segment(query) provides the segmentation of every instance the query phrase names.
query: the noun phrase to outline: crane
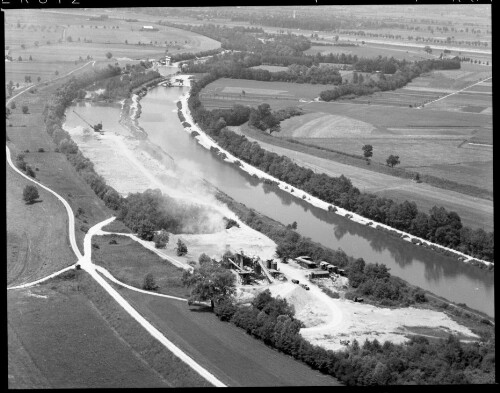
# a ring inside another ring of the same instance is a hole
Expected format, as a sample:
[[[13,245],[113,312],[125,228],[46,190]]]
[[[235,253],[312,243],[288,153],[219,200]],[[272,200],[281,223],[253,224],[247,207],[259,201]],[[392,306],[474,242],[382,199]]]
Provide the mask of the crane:
[[[103,132],[102,127],[102,122],[99,123],[95,125],[92,125],[76,112],[73,110],[74,113],[82,120],[87,124],[96,132]]]

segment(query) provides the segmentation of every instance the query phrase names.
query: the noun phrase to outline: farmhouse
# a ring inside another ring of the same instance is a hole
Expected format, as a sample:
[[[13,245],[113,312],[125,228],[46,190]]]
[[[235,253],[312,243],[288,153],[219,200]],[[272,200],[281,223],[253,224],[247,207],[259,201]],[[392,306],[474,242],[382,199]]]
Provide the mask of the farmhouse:
[[[148,26],[142,26],[141,30],[144,31],[158,31],[159,29],[152,26],[146,25]]]

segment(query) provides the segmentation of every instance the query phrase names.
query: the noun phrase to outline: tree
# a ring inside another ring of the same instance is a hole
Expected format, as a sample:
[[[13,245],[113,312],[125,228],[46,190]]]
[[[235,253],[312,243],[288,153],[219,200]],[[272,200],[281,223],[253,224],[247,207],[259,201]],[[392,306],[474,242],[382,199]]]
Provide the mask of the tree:
[[[10,107],[12,110],[16,109],[16,105],[14,101],[12,101]]]
[[[112,54],[111,52],[107,52],[106,54],[106,58],[111,59],[113,55]]]
[[[186,271],[183,273],[182,280],[183,285],[191,288],[189,301],[210,301],[212,310],[215,304],[227,299],[235,293],[235,277],[229,270],[222,267],[215,261],[212,260],[202,263],[199,268],[192,271]]]
[[[169,236],[168,232],[162,229],[162,230],[155,234],[153,239],[155,243],[155,247],[158,248],[165,248],[169,240]]]
[[[29,57],[29,61],[32,61],[33,60],[31,54]]]
[[[362,147],[363,153],[365,158],[368,159],[373,156],[373,146],[368,144]]]
[[[18,61],[22,61],[22,57],[20,55],[18,58]]]
[[[58,74],[59,76],[59,72],[57,69],[55,72],[56,77]]]
[[[151,222],[143,220],[139,225],[137,233],[137,236],[142,239],[148,241],[152,241],[154,237],[154,232],[155,228]]]
[[[424,51],[430,54],[431,52],[432,54],[432,48],[431,50],[430,46],[425,46],[424,49]]]
[[[24,188],[23,193],[23,198],[26,202],[28,204],[32,204],[36,200],[40,197],[39,196],[38,190],[35,186],[31,185],[28,185]]]
[[[178,239],[177,243],[176,252],[178,256],[183,256],[183,255],[187,254],[188,250],[186,244],[180,239]]]
[[[27,105],[23,105],[22,108],[22,113],[24,114],[28,114],[29,110],[29,109]]]
[[[41,77],[39,75],[37,78],[37,82],[40,82],[41,81]]]
[[[144,278],[143,285],[143,289],[147,290],[152,291],[156,290],[158,287],[154,278],[154,276],[152,273],[148,273]]]
[[[391,155],[387,158],[386,162],[388,166],[393,167],[396,165],[398,165],[400,163],[399,156]]]

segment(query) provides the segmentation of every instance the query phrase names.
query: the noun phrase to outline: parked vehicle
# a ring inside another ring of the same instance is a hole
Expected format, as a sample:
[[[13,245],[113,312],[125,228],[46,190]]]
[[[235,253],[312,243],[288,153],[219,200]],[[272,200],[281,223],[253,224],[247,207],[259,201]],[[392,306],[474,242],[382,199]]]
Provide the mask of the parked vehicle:
[[[309,286],[308,286],[305,284],[300,284],[304,289],[309,290],[310,289]]]
[[[299,280],[294,279],[290,280],[293,282],[291,283],[299,284]]]

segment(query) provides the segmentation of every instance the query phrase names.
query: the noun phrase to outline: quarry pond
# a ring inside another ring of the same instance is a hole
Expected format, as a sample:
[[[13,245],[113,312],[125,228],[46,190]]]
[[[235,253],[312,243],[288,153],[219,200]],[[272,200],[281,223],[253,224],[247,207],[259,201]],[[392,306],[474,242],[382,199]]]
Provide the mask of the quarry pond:
[[[148,141],[137,141],[120,123],[120,105],[110,105],[83,103],[70,107],[66,112],[65,127],[86,156],[95,164],[96,171],[106,179],[107,183],[123,193],[118,187],[121,177],[129,175],[126,166],[120,162],[104,172],[102,162],[113,159],[116,154],[113,150],[131,151],[144,150],[143,159],[149,162],[146,168],[165,167],[165,173],[180,168],[187,174],[207,181],[234,199],[284,224],[298,223],[297,232],[332,249],[342,248],[348,255],[362,258],[368,263],[384,263],[392,274],[448,300],[466,305],[494,317],[494,278],[492,273],[427,250],[349,220],[338,215],[315,207],[302,200],[250,176],[233,165],[224,162],[202,146],[184,130],[177,115],[176,103],[188,87],[155,87],[141,101],[141,113],[138,123],[148,134]],[[73,111],[77,113],[92,124],[102,121],[105,131],[104,135],[93,135],[83,129],[82,122]],[[148,173],[144,173],[144,183],[136,182],[137,188],[127,191],[136,192],[149,185]],[[177,179],[176,181],[186,185],[186,179]]]

